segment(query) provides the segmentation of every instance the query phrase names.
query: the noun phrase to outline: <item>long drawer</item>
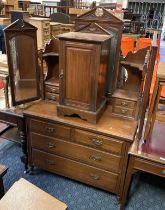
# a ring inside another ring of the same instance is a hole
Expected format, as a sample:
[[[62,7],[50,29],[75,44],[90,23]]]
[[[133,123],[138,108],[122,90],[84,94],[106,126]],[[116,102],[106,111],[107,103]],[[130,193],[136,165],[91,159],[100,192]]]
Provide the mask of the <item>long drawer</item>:
[[[73,137],[75,142],[77,142],[81,143],[85,145],[91,146],[95,148],[103,150],[114,153],[120,154],[122,153],[122,149],[124,146],[124,142],[122,141],[117,140],[113,138],[109,138],[101,135],[97,135],[93,133],[88,132],[76,129],[75,129],[74,133],[74,137]]]
[[[93,185],[93,186],[101,188],[107,190],[111,192],[117,193],[118,189],[117,190],[117,186],[119,175],[117,174],[108,172],[104,170],[98,169],[94,167],[68,159],[64,158],[54,155],[43,152],[33,149],[32,152],[33,161],[34,165],[49,171],[54,172],[61,175],[81,181],[85,183]]]
[[[30,131],[34,132],[48,136],[53,137],[58,137],[66,139],[70,139],[70,133],[71,129],[68,127],[62,125],[49,123],[44,122],[37,120],[33,120],[33,118],[30,122]]]
[[[160,164],[153,163],[152,161],[144,160],[137,158],[136,157],[134,167],[137,169],[147,172],[163,177],[165,177],[165,166]]]
[[[31,133],[31,143],[34,148],[46,151],[47,152],[68,157],[72,159],[75,159],[82,162],[107,170],[118,172],[120,171],[120,169],[121,157],[116,155],[105,152],[100,151],[95,149],[80,145],[70,142],[64,141],[57,139],[48,137],[34,133]]]

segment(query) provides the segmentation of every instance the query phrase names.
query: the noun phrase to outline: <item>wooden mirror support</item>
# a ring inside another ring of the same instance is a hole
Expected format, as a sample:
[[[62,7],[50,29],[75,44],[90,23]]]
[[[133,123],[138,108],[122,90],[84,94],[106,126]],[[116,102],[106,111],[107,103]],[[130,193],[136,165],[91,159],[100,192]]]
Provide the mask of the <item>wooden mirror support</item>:
[[[6,48],[8,61],[9,73],[11,92],[12,101],[12,105],[14,106],[26,103],[40,98],[39,81],[39,74],[37,46],[37,39],[36,34],[37,28],[21,19],[19,19],[4,29],[5,34]]]
[[[121,62],[121,68],[122,66],[121,72],[123,72],[123,82],[121,82],[121,87],[117,88],[114,93],[113,95],[112,106],[112,114],[113,112],[116,116],[117,115],[129,118],[133,118],[137,120],[139,115],[139,111],[142,99],[143,94],[143,90],[145,83],[145,79],[148,72],[147,70],[148,66],[150,50],[150,47],[149,47],[138,50],[136,53],[129,52],[125,58]]]
[[[44,78],[43,84],[44,82],[44,99],[54,102],[58,102],[59,100],[59,40],[56,38],[52,38],[45,46],[44,50],[42,53],[42,66]]]

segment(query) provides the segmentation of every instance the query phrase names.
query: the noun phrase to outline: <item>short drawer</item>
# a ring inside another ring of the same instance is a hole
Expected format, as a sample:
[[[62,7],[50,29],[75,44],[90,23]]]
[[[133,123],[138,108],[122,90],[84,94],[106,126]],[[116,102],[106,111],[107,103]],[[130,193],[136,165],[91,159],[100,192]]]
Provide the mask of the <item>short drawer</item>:
[[[47,92],[45,94],[45,98],[49,100],[58,101],[59,101],[59,94],[55,94]]]
[[[48,35],[44,35],[43,33],[43,42],[46,42],[50,40],[50,34]]]
[[[58,94],[59,94],[59,87],[49,86],[51,85],[46,85],[45,88],[46,91],[51,93]]]
[[[47,123],[42,121],[31,119],[30,124],[30,131],[33,132],[45,135],[46,136],[54,137],[58,137],[66,139],[70,139],[70,132],[72,130],[68,127],[61,125],[57,124]]]
[[[114,153],[120,154],[122,153],[122,149],[124,145],[124,142],[122,141],[117,140],[113,138],[109,138],[101,135],[99,135],[92,133],[76,129],[75,128],[74,135],[74,141],[77,142],[81,143],[85,145],[91,146],[95,148],[103,150]]]
[[[44,38],[45,36],[49,36],[50,34],[50,30],[49,29],[45,29],[44,28],[43,33]]]
[[[115,193],[117,193],[118,189],[117,188],[117,184],[119,180],[119,175],[114,173],[108,172],[104,170],[98,169],[94,167],[68,159],[58,156],[36,150],[32,150],[33,161],[34,165],[49,171],[54,172],[61,175],[78,180],[96,187]]]
[[[119,106],[125,108],[134,109],[136,106],[136,101],[125,100],[123,99],[115,98],[113,99],[113,103],[115,106]]]
[[[133,118],[135,115],[135,110],[133,109],[129,109],[117,106],[113,106],[112,109],[112,113],[118,114],[124,116]]]
[[[43,21],[42,23],[42,27],[45,28],[50,28],[50,22],[48,21]]]
[[[56,154],[71,158],[71,159],[75,159],[81,162],[84,162],[88,164],[94,165],[100,168],[107,170],[118,172],[120,172],[120,167],[121,157],[120,157],[116,155],[110,154],[106,152],[102,152],[98,150],[80,145],[73,143],[53,138],[51,138],[33,133],[31,133],[31,139],[32,147],[42,150],[46,151],[47,152]]]
[[[147,172],[163,177],[165,177],[165,165],[157,164],[150,161],[145,160],[137,158],[135,158],[135,161],[134,168]]]

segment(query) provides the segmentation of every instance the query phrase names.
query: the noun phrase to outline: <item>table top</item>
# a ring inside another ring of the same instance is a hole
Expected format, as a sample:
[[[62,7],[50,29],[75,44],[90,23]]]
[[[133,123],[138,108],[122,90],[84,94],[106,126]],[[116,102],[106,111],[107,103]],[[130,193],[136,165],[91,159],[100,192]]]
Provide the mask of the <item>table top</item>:
[[[54,197],[45,192],[25,179],[21,178],[21,179],[15,182],[5,195],[4,195],[0,201],[0,209],[3,210],[15,210],[22,209],[26,210],[33,209],[37,209],[56,210],[65,210],[67,209],[67,205]]]
[[[165,122],[155,121],[154,128],[151,137],[152,138],[145,143],[141,142],[143,141],[141,140],[138,145],[138,141],[136,137],[135,136],[135,140],[132,145],[129,151],[129,154],[140,158],[143,159],[158,163],[163,164],[165,164],[165,155],[164,138],[165,132],[164,125],[165,127]]]
[[[90,132],[93,131],[98,133],[99,134],[106,135],[123,140],[127,141],[132,142],[134,138],[137,126],[137,121],[130,119],[119,117],[112,115],[111,106],[108,106],[103,114],[97,124],[93,124],[78,118],[70,117],[58,117],[57,114],[57,108],[56,104],[49,102],[41,100],[41,101],[35,103],[28,108],[24,110],[24,114],[31,117],[35,117],[43,119],[53,121],[51,122],[61,123],[90,131]]]

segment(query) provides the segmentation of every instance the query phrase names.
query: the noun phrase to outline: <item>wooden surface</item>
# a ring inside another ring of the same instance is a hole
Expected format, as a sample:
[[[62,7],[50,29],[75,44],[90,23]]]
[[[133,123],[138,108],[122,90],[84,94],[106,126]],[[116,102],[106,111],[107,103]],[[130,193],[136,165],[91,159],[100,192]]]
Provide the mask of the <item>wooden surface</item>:
[[[110,38],[112,36],[110,35],[104,35],[98,36],[100,35],[90,33],[74,32],[70,32],[68,33],[67,33],[59,35],[58,36],[59,39],[66,39],[83,41],[90,42],[103,42]]]
[[[12,210],[16,210],[21,209],[26,210],[31,209],[50,210],[66,210],[67,208],[66,204],[58,200],[54,197],[45,192],[31,183],[22,178],[13,184],[12,186],[2,199],[0,201],[0,209],[3,210],[7,210],[5,209]]]
[[[72,15],[81,15],[89,11],[89,9],[85,9],[73,8],[69,8],[69,14]]]
[[[111,108],[109,105],[106,110],[97,124],[92,124],[78,118],[70,117],[58,117],[57,114],[57,109],[56,105],[49,102],[44,101],[40,101],[35,103],[25,110],[24,109],[24,114],[27,115],[35,116],[40,118],[49,120],[55,122],[63,123],[72,126],[83,128],[97,133],[104,134],[116,137],[120,139],[125,139],[126,141],[130,141],[132,142],[134,137],[137,124],[137,122],[133,120],[124,119],[117,117],[111,115]]]
[[[49,18],[45,18],[31,17],[33,18],[29,18],[29,23],[33,25],[38,28],[37,33],[37,39],[38,49],[43,49],[45,44],[49,41],[50,37],[50,20]]]
[[[2,18],[1,16],[0,21],[0,25],[9,25],[11,22],[10,18]]]

